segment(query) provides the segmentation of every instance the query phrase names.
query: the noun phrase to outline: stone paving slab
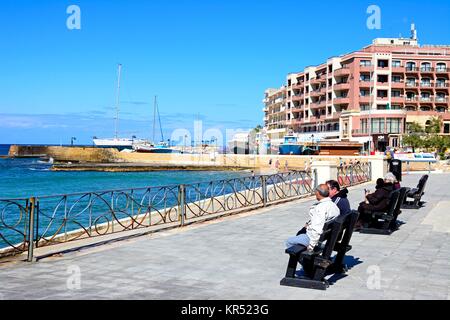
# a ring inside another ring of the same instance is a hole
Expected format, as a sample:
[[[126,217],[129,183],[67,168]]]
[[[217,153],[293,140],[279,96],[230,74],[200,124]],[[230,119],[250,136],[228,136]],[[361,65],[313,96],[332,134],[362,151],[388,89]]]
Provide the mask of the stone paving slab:
[[[449,211],[448,184],[449,174],[431,174],[425,196],[426,206],[419,210],[404,210],[399,219],[406,223],[398,231],[389,236],[354,234],[351,243],[353,248],[345,259],[351,268],[347,274],[334,282],[327,291],[282,287],[278,283],[285,274],[288,258],[284,251],[284,241],[299,230],[306,220],[311,199],[297,201],[180,229],[145,236],[68,254],[61,257],[43,259],[33,264],[23,263],[0,266],[0,299],[264,299],[450,299],[450,234],[423,222],[432,220],[438,214],[440,220],[450,225],[450,214],[446,219],[442,212]],[[349,197],[354,209],[362,199],[364,185],[351,190]],[[416,186],[420,176],[411,174],[404,177],[403,186]]]

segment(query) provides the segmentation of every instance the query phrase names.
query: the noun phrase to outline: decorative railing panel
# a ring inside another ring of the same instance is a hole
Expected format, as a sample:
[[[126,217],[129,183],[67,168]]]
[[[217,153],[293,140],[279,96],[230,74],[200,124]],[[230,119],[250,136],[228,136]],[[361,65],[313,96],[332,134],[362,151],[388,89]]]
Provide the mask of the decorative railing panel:
[[[358,163],[349,165],[343,165],[338,167],[337,180],[342,187],[347,187],[356,185],[371,181],[371,164],[366,162],[362,163]]]
[[[182,226],[186,223],[192,222],[216,215],[227,214],[260,207],[278,201],[297,198],[313,194],[314,182],[310,173],[296,171],[264,176],[254,176],[184,185],[167,186],[93,192],[29,198],[14,200],[0,200],[0,256],[28,251],[29,260],[33,255],[33,248],[132,230],[141,228]]]

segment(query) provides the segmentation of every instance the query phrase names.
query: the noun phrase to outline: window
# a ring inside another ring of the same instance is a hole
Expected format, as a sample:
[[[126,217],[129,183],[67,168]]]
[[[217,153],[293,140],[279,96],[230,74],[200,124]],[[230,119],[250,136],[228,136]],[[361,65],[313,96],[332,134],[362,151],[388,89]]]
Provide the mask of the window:
[[[401,82],[402,77],[397,75],[393,76],[392,77],[392,82],[399,83]]]
[[[387,60],[378,60],[378,67],[381,68],[387,68],[389,65],[389,61]]]
[[[377,80],[377,82],[381,83],[385,83],[388,82],[388,78],[389,79],[387,75],[378,75]]]
[[[401,91],[399,90],[393,90],[392,93],[392,97],[401,97]]]
[[[385,125],[384,118],[378,118],[374,119],[371,119],[371,123],[372,133],[384,133],[385,131]]]
[[[442,78],[440,78],[436,80],[436,87],[445,87],[445,82],[446,80]]]
[[[395,61],[392,61],[392,67],[397,68],[401,67],[401,61],[397,60],[393,60]]]
[[[414,62],[407,62],[406,65],[406,70],[409,71],[415,71],[416,67],[416,63]]]
[[[392,105],[391,108],[391,110],[400,110],[401,109],[401,105]]]
[[[422,92],[421,95],[421,100],[424,101],[431,101],[431,94],[427,92]]]
[[[369,96],[370,94],[369,90],[360,90],[360,96]]]
[[[365,67],[370,67],[372,64],[370,60],[361,60],[360,62],[360,66]]]
[[[421,81],[421,86],[424,87],[431,87],[431,79],[429,78],[422,78]]]
[[[430,71],[432,70],[431,65],[431,63],[425,62],[426,63],[422,63],[421,66],[421,71]]]
[[[408,87],[412,87],[416,85],[416,79],[414,78],[407,78],[407,80],[406,84]]]
[[[377,93],[377,97],[382,98],[386,98],[388,95],[388,91],[386,90],[378,90]]]
[[[370,81],[370,75],[368,74],[361,74],[360,77],[360,81],[364,81],[365,82]]]
[[[360,110],[362,111],[366,111],[370,110],[370,105],[368,104],[361,104],[360,106]]]
[[[446,72],[446,64],[444,63],[438,63],[437,66],[436,71],[441,72]]]
[[[449,134],[450,132],[450,123],[444,123],[444,133]]]
[[[387,118],[386,121],[386,127],[387,133],[391,133],[395,134],[396,133],[400,133],[400,122],[401,120],[397,118]]]
[[[368,120],[366,119],[361,119],[360,122],[360,129],[361,133],[368,133]]]

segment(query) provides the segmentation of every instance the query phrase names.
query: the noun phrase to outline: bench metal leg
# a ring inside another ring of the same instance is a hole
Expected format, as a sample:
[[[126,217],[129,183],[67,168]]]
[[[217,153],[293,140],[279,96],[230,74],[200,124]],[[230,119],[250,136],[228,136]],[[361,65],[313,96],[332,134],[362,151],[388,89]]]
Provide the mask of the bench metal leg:
[[[286,273],[286,277],[289,278],[295,278],[296,269],[298,262],[298,257],[294,255],[290,255],[290,256]]]

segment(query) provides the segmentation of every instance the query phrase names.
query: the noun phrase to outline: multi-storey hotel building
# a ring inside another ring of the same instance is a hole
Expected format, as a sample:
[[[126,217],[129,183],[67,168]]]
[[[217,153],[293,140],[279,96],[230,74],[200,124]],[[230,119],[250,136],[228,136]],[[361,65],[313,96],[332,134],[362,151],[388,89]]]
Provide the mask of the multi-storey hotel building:
[[[264,93],[265,130],[273,144],[277,144],[288,131],[296,133],[302,142],[320,139],[334,139],[356,141],[367,144],[372,140],[374,148],[383,151],[388,146],[399,146],[401,135],[408,132],[408,123],[419,122],[425,127],[432,117],[439,116],[443,120],[442,133],[450,133],[449,93],[450,61],[450,46],[420,46],[417,41],[416,32],[413,27],[411,38],[385,38],[375,39],[372,44],[360,50],[338,57],[331,58],[321,65],[306,67],[303,72],[289,74],[285,85],[278,89],[269,89]]]

